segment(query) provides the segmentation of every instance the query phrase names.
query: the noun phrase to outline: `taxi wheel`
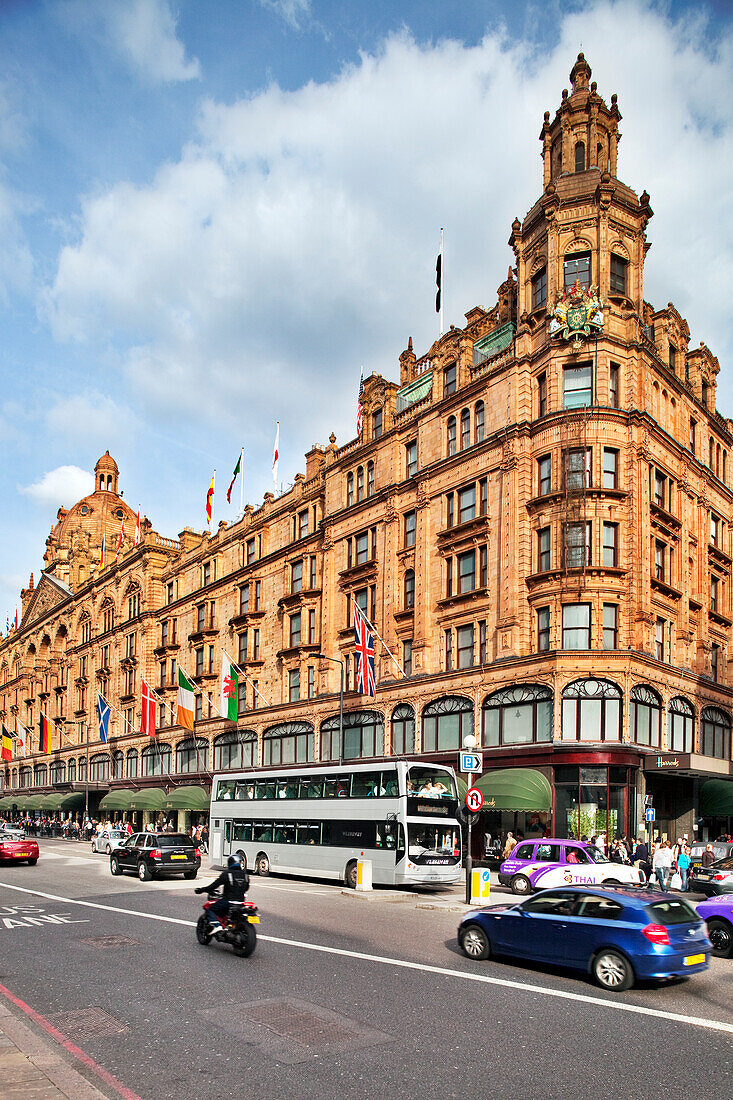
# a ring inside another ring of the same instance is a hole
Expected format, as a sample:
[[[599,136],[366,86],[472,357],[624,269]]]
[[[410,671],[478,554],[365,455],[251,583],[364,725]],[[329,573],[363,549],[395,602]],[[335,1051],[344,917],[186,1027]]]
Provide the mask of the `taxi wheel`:
[[[592,965],[592,971],[595,981],[601,988],[614,992],[620,992],[626,990],[633,984],[634,974],[630,964],[624,956],[617,952],[609,949],[602,949],[595,958]]]
[[[707,921],[708,934],[712,944],[712,954],[717,957],[722,958],[731,958],[733,955],[733,926],[723,919],[717,918],[712,918]]]
[[[528,877],[519,873],[513,877],[511,881],[511,888],[513,893],[519,895],[528,895],[531,891],[531,883]]]
[[[469,924],[462,933],[461,941],[460,945],[464,953],[470,958],[474,960],[483,960],[489,957],[490,953],[490,945],[485,932],[478,924]]]

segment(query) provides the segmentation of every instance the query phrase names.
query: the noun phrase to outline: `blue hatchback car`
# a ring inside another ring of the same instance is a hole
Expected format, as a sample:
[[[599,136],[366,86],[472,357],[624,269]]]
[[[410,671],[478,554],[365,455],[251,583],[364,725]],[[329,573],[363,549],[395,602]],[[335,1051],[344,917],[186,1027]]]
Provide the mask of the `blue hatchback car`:
[[[545,890],[520,903],[491,906],[467,913],[458,929],[458,942],[466,956],[477,961],[494,954],[558,965],[590,973],[600,987],[614,992],[628,989],[636,979],[663,979],[705,971],[712,948],[703,919],[689,903],[675,894],[654,892],[644,889],[594,886]]]

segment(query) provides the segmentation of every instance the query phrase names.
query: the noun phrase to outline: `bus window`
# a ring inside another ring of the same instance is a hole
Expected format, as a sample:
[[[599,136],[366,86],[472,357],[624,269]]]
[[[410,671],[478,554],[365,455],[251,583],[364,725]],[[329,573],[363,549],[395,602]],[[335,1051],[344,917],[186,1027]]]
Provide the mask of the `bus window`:
[[[352,775],[351,794],[352,798],[378,797],[382,794],[381,772],[376,771],[372,772],[356,772]]]
[[[321,828],[319,823],[301,823],[296,826],[296,843],[300,845],[320,845],[320,834]]]
[[[341,778],[331,777],[327,777],[324,784],[324,797],[349,797],[349,775]]]
[[[377,849],[383,849],[394,850],[396,846],[396,822],[377,823],[377,828],[376,845]]]
[[[296,841],[296,828],[294,823],[284,822],[286,823],[276,823],[274,827],[274,838],[276,843],[294,844]]]
[[[216,800],[230,800],[235,797],[234,790],[236,785],[234,781],[228,781],[220,780],[217,787]]]
[[[253,823],[252,830],[252,838],[253,842],[272,842],[272,825],[268,823]]]
[[[331,846],[374,848],[376,843],[376,823],[368,821],[331,821],[330,826],[330,841]]]
[[[258,780],[255,785],[255,798],[258,800],[265,800],[274,799],[275,795],[275,780]]]
[[[235,797],[238,800],[255,799],[255,787],[253,783],[246,783],[237,782],[236,786]]]
[[[457,798],[454,778],[450,774],[428,766],[411,766],[408,771],[407,785],[408,789],[407,793],[418,797],[445,798]]]
[[[232,825],[231,821],[226,821],[225,826],[225,841],[231,841],[231,831]]]
[[[405,831],[402,823],[398,823],[397,831],[396,863],[403,859],[406,853],[405,836]]]
[[[384,789],[383,792],[386,797],[395,797],[399,794],[397,776],[394,771],[386,771],[382,773],[382,784]]]
[[[292,799],[297,798],[298,794],[298,779],[290,780],[283,778],[276,781],[276,794],[279,799],[287,798]]]
[[[235,821],[233,828],[233,836],[235,841],[242,842],[249,842],[252,838],[252,824],[239,821]]]
[[[302,777],[300,780],[298,797],[301,799],[308,798],[318,798],[322,797],[324,780],[322,776],[314,777]]]

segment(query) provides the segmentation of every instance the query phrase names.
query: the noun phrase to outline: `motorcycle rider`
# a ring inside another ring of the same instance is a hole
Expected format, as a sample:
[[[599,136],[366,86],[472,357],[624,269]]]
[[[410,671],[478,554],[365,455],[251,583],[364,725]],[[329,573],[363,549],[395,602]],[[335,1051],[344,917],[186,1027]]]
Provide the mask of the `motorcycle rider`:
[[[227,865],[227,870],[222,872],[210,885],[194,889],[196,894],[206,893],[211,894],[221,886],[223,894],[216,898],[207,911],[209,917],[212,922],[217,918],[221,918],[221,923],[226,924],[226,918],[231,902],[243,902],[250,885],[248,874],[242,866],[240,857],[235,855],[229,855]]]

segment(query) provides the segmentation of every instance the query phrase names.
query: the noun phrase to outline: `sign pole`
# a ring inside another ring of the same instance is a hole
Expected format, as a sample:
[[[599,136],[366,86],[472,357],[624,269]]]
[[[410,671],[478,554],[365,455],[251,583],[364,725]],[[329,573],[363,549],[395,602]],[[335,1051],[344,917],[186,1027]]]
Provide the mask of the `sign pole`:
[[[471,844],[472,812],[467,808],[467,850],[465,867],[466,875],[466,904],[470,906],[471,900],[471,887],[472,867]],[[468,790],[473,786],[473,776],[470,771],[467,776],[467,784]]]

